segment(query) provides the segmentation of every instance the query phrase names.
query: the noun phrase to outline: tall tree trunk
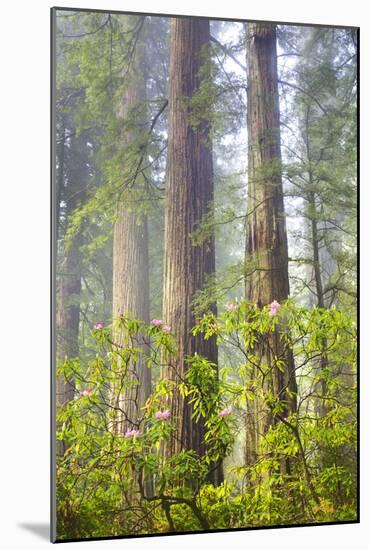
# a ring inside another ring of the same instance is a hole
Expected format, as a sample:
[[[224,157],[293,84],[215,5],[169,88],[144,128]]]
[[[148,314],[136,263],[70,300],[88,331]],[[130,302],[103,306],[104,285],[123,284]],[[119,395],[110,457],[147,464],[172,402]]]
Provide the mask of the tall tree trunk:
[[[248,107],[247,123],[248,133],[248,192],[246,238],[246,282],[245,286],[246,298],[259,307],[263,307],[275,300],[280,302],[288,298],[289,292],[287,238],[282,189],[281,167],[280,124],[275,24],[251,23],[248,28],[247,48],[248,66],[248,87],[247,91]],[[283,350],[278,330],[265,342],[259,342],[258,349],[260,363],[267,364],[272,374],[264,379],[264,390],[271,390],[276,398],[288,400],[288,408],[284,414],[294,410],[296,406],[295,399],[286,396],[286,388],[296,392],[296,386],[292,353],[284,354],[285,368],[284,373],[273,366],[273,356],[281,356]],[[248,403],[246,426],[246,464],[251,465],[255,463],[258,457],[260,439],[274,420],[270,412],[262,402],[257,399]],[[259,376],[257,367],[250,375],[251,383]]]
[[[191,234],[212,207],[213,195],[213,178],[212,149],[209,136],[209,123],[202,119],[195,129],[192,125],[190,99],[198,90],[201,83],[199,71],[206,56],[210,38],[209,21],[205,19],[185,18],[173,18],[171,25],[170,63],[169,123],[166,195],[164,293],[163,313],[165,321],[171,325],[178,341],[178,355],[165,370],[163,377],[179,383],[187,369],[186,356],[202,355],[217,365],[217,348],[215,339],[204,340],[201,336],[191,336],[191,329],[194,325],[193,300],[196,292],[203,289],[206,276],[215,272],[215,248],[213,235],[197,246],[192,243]],[[192,418],[192,406],[176,391],[171,401],[172,418],[176,429],[168,443],[165,452],[169,456],[182,450],[194,450],[200,455],[205,454],[205,430],[203,420],[195,423]],[[217,482],[222,479],[222,472],[220,467],[213,470],[212,481]]]
[[[148,264],[148,237],[147,220],[145,216],[139,221],[137,214],[127,210],[124,204],[118,204],[118,217],[114,227],[113,256],[113,319],[118,318],[122,314],[128,314],[145,322],[149,323],[149,287]],[[113,398],[115,404],[119,409],[116,416],[114,429],[116,433],[124,433],[128,428],[137,427],[136,423],[143,413],[142,409],[151,391],[151,372],[146,365],[143,352],[136,364],[129,365],[127,373],[123,372],[126,388],[121,392],[114,389]],[[126,335],[121,332],[117,332],[114,337],[114,342],[119,346],[124,346],[126,342]],[[142,340],[139,344],[142,350],[147,347]]]
[[[135,192],[135,186],[141,182],[138,175],[131,191],[123,192],[122,199],[118,202],[113,234],[113,321],[123,315],[129,315],[148,324],[150,312],[149,299],[149,265],[148,242],[148,223],[146,215],[137,213],[137,196]],[[114,434],[123,434],[129,429],[143,427],[142,419],[144,415],[143,408],[151,391],[151,372],[146,363],[148,344],[143,337],[133,344],[142,350],[137,360],[125,365],[121,364],[121,381],[112,390],[112,404],[116,408],[113,425]],[[132,170],[136,170],[141,154],[142,137],[138,128],[144,124],[142,104],[145,100],[145,80],[142,65],[142,47],[138,39],[133,56],[128,86],[124,91],[117,115],[122,121],[123,126],[122,137],[122,146],[125,150],[122,166],[123,182],[128,176],[125,164]],[[118,349],[127,345],[127,335],[123,329],[114,332],[114,342]],[[152,481],[146,476],[144,480],[145,492],[149,497],[152,493]],[[137,483],[132,483],[130,498],[135,498],[134,494],[139,491]]]
[[[325,307],[324,293],[322,275],[322,269],[320,253],[321,240],[319,236],[317,216],[316,214],[317,206],[316,195],[314,191],[314,179],[312,171],[310,167],[312,162],[310,147],[309,131],[310,115],[310,109],[308,106],[305,119],[305,140],[307,159],[309,167],[308,170],[308,178],[309,190],[307,194],[307,208],[311,213],[310,220],[313,255],[313,271],[315,284],[316,300],[317,307],[321,308]],[[323,376],[314,387],[320,395],[315,401],[315,412],[321,417],[325,417],[328,411],[324,398],[327,392],[327,385]],[[323,338],[323,348],[321,357],[318,360],[318,366],[316,370],[317,374],[322,373],[328,367],[327,344],[326,338]]]
[[[315,284],[316,298],[316,305],[320,308],[324,308],[324,298],[321,263],[319,250],[321,243],[319,237],[317,215],[317,207],[316,194],[314,190],[314,185],[316,185],[311,167],[313,160],[311,156],[310,138],[309,133],[311,108],[308,106],[306,111],[305,118],[304,136],[308,168],[308,186],[309,188],[307,194],[307,211],[312,213],[308,216],[310,223],[311,235],[313,254],[313,271]]]
[[[324,308],[325,306],[320,255],[320,241],[317,221],[315,216],[316,206],[315,192],[309,192],[308,195],[309,204],[308,205],[312,211],[311,221],[310,219],[311,227],[312,244],[313,252],[313,268],[315,284],[316,300],[316,304],[318,308]],[[315,402],[315,412],[321,417],[325,417],[328,411],[325,402],[325,397],[327,393],[327,383],[322,375],[315,387],[316,390],[319,395]],[[316,370],[317,374],[323,374],[328,365],[327,346],[327,341],[325,337],[322,338],[322,353],[317,362],[318,366]],[[309,170],[309,183],[313,184],[312,180],[311,173]]]
[[[65,136],[68,132],[67,118],[63,115],[60,130],[60,143],[57,149],[56,205],[56,215],[57,245],[60,249],[62,259],[58,275],[58,291],[56,309],[56,357],[57,365],[62,364],[66,358],[78,357],[79,353],[80,296],[81,290],[81,266],[80,255],[81,233],[77,235],[70,244],[65,244],[66,227],[62,236],[61,202],[64,201],[66,210],[65,215],[66,221],[73,212],[77,205],[76,192],[81,181],[84,181],[86,168],[84,165],[78,165],[75,169],[68,161]],[[65,380],[58,376],[56,380],[56,407],[62,407],[74,398],[75,390],[75,384],[73,379]],[[58,440],[56,448],[57,455],[62,456],[66,449],[64,442]],[[72,138],[73,145],[79,143],[76,138]],[[65,239],[63,244],[59,240]],[[81,194],[77,195],[83,200]]]
[[[121,314],[128,314],[149,324],[149,294],[148,225],[146,215],[135,213],[135,202],[130,202],[129,192],[123,194],[123,198],[117,205],[117,218],[114,226],[113,243],[113,318],[117,319]],[[137,427],[136,423],[143,413],[142,408],[146,401],[151,390],[151,372],[146,365],[143,352],[136,364],[129,365],[127,373],[122,373],[125,378],[126,387],[122,392],[118,391],[113,397],[116,404],[119,408],[116,418],[115,429],[116,433],[124,433],[128,428]],[[131,130],[132,116],[142,117],[142,110],[140,106],[145,99],[145,83],[141,65],[140,44],[137,44],[132,64],[132,68],[129,78],[129,84],[123,95],[118,115],[122,120],[123,125],[122,146],[127,149],[126,163],[131,166],[138,163],[138,158],[140,154],[140,138],[137,134],[138,130]],[[123,332],[115,334],[114,340],[118,344],[124,346],[126,342],[126,336]],[[142,340],[139,344],[143,350],[146,346]]]
[[[320,308],[324,308],[324,296],[322,278],[320,256],[319,251],[320,245],[320,241],[318,233],[318,225],[316,220],[312,216],[311,223],[312,246],[313,248],[313,267],[315,284],[316,298],[316,305]],[[315,211],[316,206],[314,193],[309,193],[309,206]]]
[[[59,295],[57,303],[56,320],[56,356],[58,364],[62,363],[66,357],[71,358],[78,357],[79,349],[78,341],[80,316],[80,306],[78,301],[81,289],[81,273],[79,253],[78,239],[73,243],[70,248],[66,250],[61,269],[59,291]],[[61,407],[73,399],[75,391],[74,380],[65,381],[62,377],[57,377],[56,384],[56,403],[58,407]],[[62,456],[66,450],[64,443],[57,441],[57,455]]]

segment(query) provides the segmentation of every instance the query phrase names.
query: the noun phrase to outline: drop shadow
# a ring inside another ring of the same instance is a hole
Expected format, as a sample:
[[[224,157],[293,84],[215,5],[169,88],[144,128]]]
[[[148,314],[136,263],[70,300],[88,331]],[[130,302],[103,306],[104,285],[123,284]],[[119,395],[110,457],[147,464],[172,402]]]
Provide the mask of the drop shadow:
[[[31,532],[41,538],[45,540],[50,540],[50,525],[46,523],[19,523],[18,526],[23,529]]]

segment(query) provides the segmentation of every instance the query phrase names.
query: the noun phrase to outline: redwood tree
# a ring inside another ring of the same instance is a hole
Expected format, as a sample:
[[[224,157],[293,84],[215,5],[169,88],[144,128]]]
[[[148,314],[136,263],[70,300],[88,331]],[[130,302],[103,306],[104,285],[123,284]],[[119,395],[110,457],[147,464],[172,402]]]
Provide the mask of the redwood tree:
[[[247,47],[248,68],[247,109],[248,150],[248,195],[246,225],[246,298],[260,308],[269,304],[275,300],[281,302],[289,297],[287,234],[284,210],[281,169],[280,121],[276,41],[276,28],[274,24],[258,23],[251,23],[248,28]],[[278,330],[271,337],[257,344],[257,348],[259,360],[250,373],[251,385],[256,378],[263,379],[264,391],[272,391],[274,397],[287,402],[282,417],[295,409],[295,399],[287,390],[296,391],[296,385],[292,352],[284,350]],[[278,421],[262,400],[256,399],[248,403],[246,426],[246,464],[251,465],[257,460],[260,438],[266,431],[272,422]],[[277,368],[274,363],[275,356],[284,361],[284,372]],[[261,377],[261,370],[268,375]]]
[[[217,365],[217,347],[214,339],[205,340],[201,337],[191,335],[191,329],[194,325],[193,300],[197,292],[203,289],[206,277],[215,272],[215,256],[214,237],[210,236],[199,244],[194,244],[190,235],[199,225],[204,216],[212,211],[213,187],[212,149],[209,133],[209,122],[201,118],[194,127],[191,100],[198,91],[201,84],[203,71],[199,71],[208,61],[210,33],[208,19],[182,18],[173,18],[171,24],[169,86],[169,118],[165,226],[165,251],[163,316],[165,321],[170,324],[178,342],[178,354],[164,370],[163,377],[174,382],[177,387],[171,400],[172,419],[176,428],[166,447],[166,453],[170,455],[185,450],[194,450],[201,456],[205,451],[204,437],[205,430],[203,421],[193,422],[191,405],[179,394],[178,385],[187,369],[186,356],[201,355]],[[221,467],[215,468],[211,479],[215,482],[221,478]]]
[[[139,177],[134,181],[131,190],[124,189],[127,176],[127,165],[133,171],[138,164],[141,153],[140,143],[142,139],[136,126],[144,124],[142,117],[142,105],[145,100],[145,80],[141,65],[141,49],[138,41],[131,64],[131,69],[127,77],[128,84],[122,95],[118,111],[118,115],[122,125],[121,147],[123,148],[122,175],[122,193],[117,205],[113,236],[113,319],[116,320],[121,315],[129,315],[149,324],[148,224],[145,213],[138,213],[135,197],[136,186],[140,185]],[[127,371],[122,367],[123,388],[113,388],[113,400],[117,410],[114,429],[119,434],[136,425],[143,413],[142,408],[151,390],[151,371],[146,366],[143,353],[135,363],[128,365]],[[115,331],[114,340],[118,347],[124,346],[126,335],[123,331]],[[142,341],[136,344],[143,350],[147,345]]]

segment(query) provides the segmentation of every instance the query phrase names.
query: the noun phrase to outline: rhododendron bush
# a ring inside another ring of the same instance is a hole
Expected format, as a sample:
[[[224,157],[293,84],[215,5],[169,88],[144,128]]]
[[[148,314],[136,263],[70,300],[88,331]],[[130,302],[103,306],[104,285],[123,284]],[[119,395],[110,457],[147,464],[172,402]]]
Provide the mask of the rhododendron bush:
[[[72,538],[175,531],[193,531],[279,524],[299,524],[352,519],[356,513],[356,451],[355,324],[338,309],[304,309],[289,301],[259,309],[253,304],[242,302],[227,306],[222,314],[207,313],[197,319],[192,334],[206,339],[215,335],[220,349],[219,377],[209,360],[197,355],[187,357],[187,372],[179,382],[161,377],[163,365],[169,366],[176,353],[176,336],[163,321],[154,319],[150,325],[122,314],[110,327],[97,322],[92,330],[95,346],[94,356],[87,362],[71,357],[59,365],[59,375],[76,387],[75,398],[58,409],[58,440],[63,443],[65,452],[57,461],[58,525],[61,538]],[[182,450],[170,456],[164,449],[175,433],[175,413],[171,408],[171,398],[176,391],[190,403],[194,421],[204,422],[206,448],[203,454]],[[124,417],[125,429],[120,431],[115,428],[122,412],[117,401],[111,398],[112,388],[119,387],[122,394],[133,382],[129,375],[139,360],[151,372],[155,387],[135,419]],[[252,402],[260,403],[274,420],[260,439],[259,460],[252,466],[245,467],[242,457],[246,415]],[[292,350],[298,390],[296,411],[288,415],[285,401],[275,396],[267,383],[276,369],[283,372],[286,350]],[[268,364],[259,361],[257,374],[250,385],[250,369],[254,368],[260,347],[268,348],[272,336],[278,330],[283,348],[280,356],[273,356]],[[222,461],[225,466],[225,481],[216,487],[209,482],[209,469]],[[117,334],[124,335],[125,345],[116,345]],[[287,470],[282,471],[281,460],[288,464]],[[325,415],[317,413],[323,406]]]

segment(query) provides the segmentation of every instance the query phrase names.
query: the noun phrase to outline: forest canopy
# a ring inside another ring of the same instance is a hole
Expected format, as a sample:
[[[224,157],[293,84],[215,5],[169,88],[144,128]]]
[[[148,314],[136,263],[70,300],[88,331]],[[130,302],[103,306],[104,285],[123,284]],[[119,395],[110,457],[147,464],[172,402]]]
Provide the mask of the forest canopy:
[[[69,540],[131,535],[357,521],[356,273],[357,211],[357,29],[347,28],[54,9],[54,115],[55,313],[56,351],[54,375],[56,386],[56,540]]]

